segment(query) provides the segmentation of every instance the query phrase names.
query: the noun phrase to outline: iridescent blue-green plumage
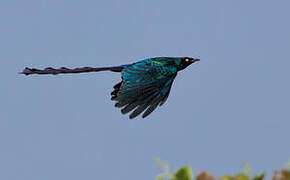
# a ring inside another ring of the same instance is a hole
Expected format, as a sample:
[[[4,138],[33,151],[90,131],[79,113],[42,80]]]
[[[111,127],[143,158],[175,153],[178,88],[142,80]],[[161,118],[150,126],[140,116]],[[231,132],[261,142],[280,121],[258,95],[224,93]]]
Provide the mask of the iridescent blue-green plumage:
[[[164,104],[169,95],[171,87],[176,76],[177,72],[185,68],[189,65],[200,60],[187,57],[157,57],[155,58],[149,58],[135,63],[112,67],[96,68],[87,67],[71,69],[63,67],[58,69],[48,68],[42,70],[31,68],[25,68],[22,73],[27,75],[34,74],[50,74],[71,73],[94,72],[108,70],[115,72],[121,72],[122,77],[122,81],[114,86],[114,90],[111,94],[111,99],[117,102],[114,106],[121,108],[121,112],[125,114],[131,111],[130,119],[134,118],[143,112],[144,112],[142,116],[144,118],[154,111],[158,105],[160,106]]]

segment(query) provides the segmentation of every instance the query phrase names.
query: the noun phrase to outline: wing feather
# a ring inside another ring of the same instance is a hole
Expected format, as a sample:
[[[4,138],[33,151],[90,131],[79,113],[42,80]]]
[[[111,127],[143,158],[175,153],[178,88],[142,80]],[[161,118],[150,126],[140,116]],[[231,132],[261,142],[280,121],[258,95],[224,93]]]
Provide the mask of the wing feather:
[[[130,115],[130,119],[134,118],[143,112],[143,118],[149,115],[155,110],[158,105],[164,104],[168,97],[173,82],[177,74],[177,70],[166,68],[159,66],[154,66],[145,62],[141,62],[125,67],[122,72],[122,81],[114,86],[114,91],[111,93],[112,97],[111,99],[117,101],[115,106],[120,108],[123,107],[120,111],[124,114],[133,111]]]
[[[146,101],[141,104],[131,113],[129,117],[131,118],[129,119],[132,119],[139,115],[141,113],[150,105],[154,98],[155,98],[160,95],[158,94],[160,93],[156,93],[146,99]]]
[[[161,101],[163,97],[161,96],[160,96],[154,100],[155,101],[151,103],[153,104],[146,110],[142,116],[144,118],[151,114],[157,107],[160,102]]]

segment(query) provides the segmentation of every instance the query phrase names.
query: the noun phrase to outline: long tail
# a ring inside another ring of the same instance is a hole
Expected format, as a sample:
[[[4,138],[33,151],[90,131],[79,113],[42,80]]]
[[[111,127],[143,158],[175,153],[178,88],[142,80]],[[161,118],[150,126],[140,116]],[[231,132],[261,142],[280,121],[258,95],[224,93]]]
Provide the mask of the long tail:
[[[57,69],[50,67],[43,69],[44,70],[34,68],[30,68],[26,67],[20,74],[30,75],[33,74],[50,74],[55,75],[59,74],[72,73],[80,73],[91,72],[106,71],[121,72],[126,65],[121,65],[123,66],[105,67],[96,68],[90,67],[85,67],[70,69],[71,68],[62,67]]]

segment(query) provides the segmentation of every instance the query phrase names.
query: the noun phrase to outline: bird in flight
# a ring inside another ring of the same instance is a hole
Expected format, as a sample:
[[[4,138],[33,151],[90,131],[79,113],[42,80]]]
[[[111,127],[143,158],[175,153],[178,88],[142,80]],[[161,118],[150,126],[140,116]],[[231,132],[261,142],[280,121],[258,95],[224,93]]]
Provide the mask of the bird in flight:
[[[63,67],[57,69],[49,67],[42,70],[34,68],[29,68],[27,67],[20,73],[25,75],[38,74],[51,74],[53,75],[69,73],[81,73],[90,72],[107,71],[120,72],[121,74],[122,81],[118,83],[113,87],[114,89],[111,93],[111,100],[116,101],[115,107],[121,108],[122,115],[132,111],[129,117],[131,120],[143,112],[142,117],[145,118],[155,110],[158,105],[162,106],[168,98],[172,84],[178,72],[184,69],[191,64],[201,60],[189,57],[155,57],[142,60],[138,62],[118,66],[106,67],[99,67],[95,68],[91,67],[84,67],[71,69]]]

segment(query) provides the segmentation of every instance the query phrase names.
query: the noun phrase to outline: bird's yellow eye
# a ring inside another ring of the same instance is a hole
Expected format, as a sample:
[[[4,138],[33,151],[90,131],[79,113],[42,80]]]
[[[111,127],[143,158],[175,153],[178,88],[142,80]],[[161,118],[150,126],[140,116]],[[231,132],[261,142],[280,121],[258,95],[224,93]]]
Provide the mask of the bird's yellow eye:
[[[189,62],[190,61],[187,57],[185,60],[185,62]]]

